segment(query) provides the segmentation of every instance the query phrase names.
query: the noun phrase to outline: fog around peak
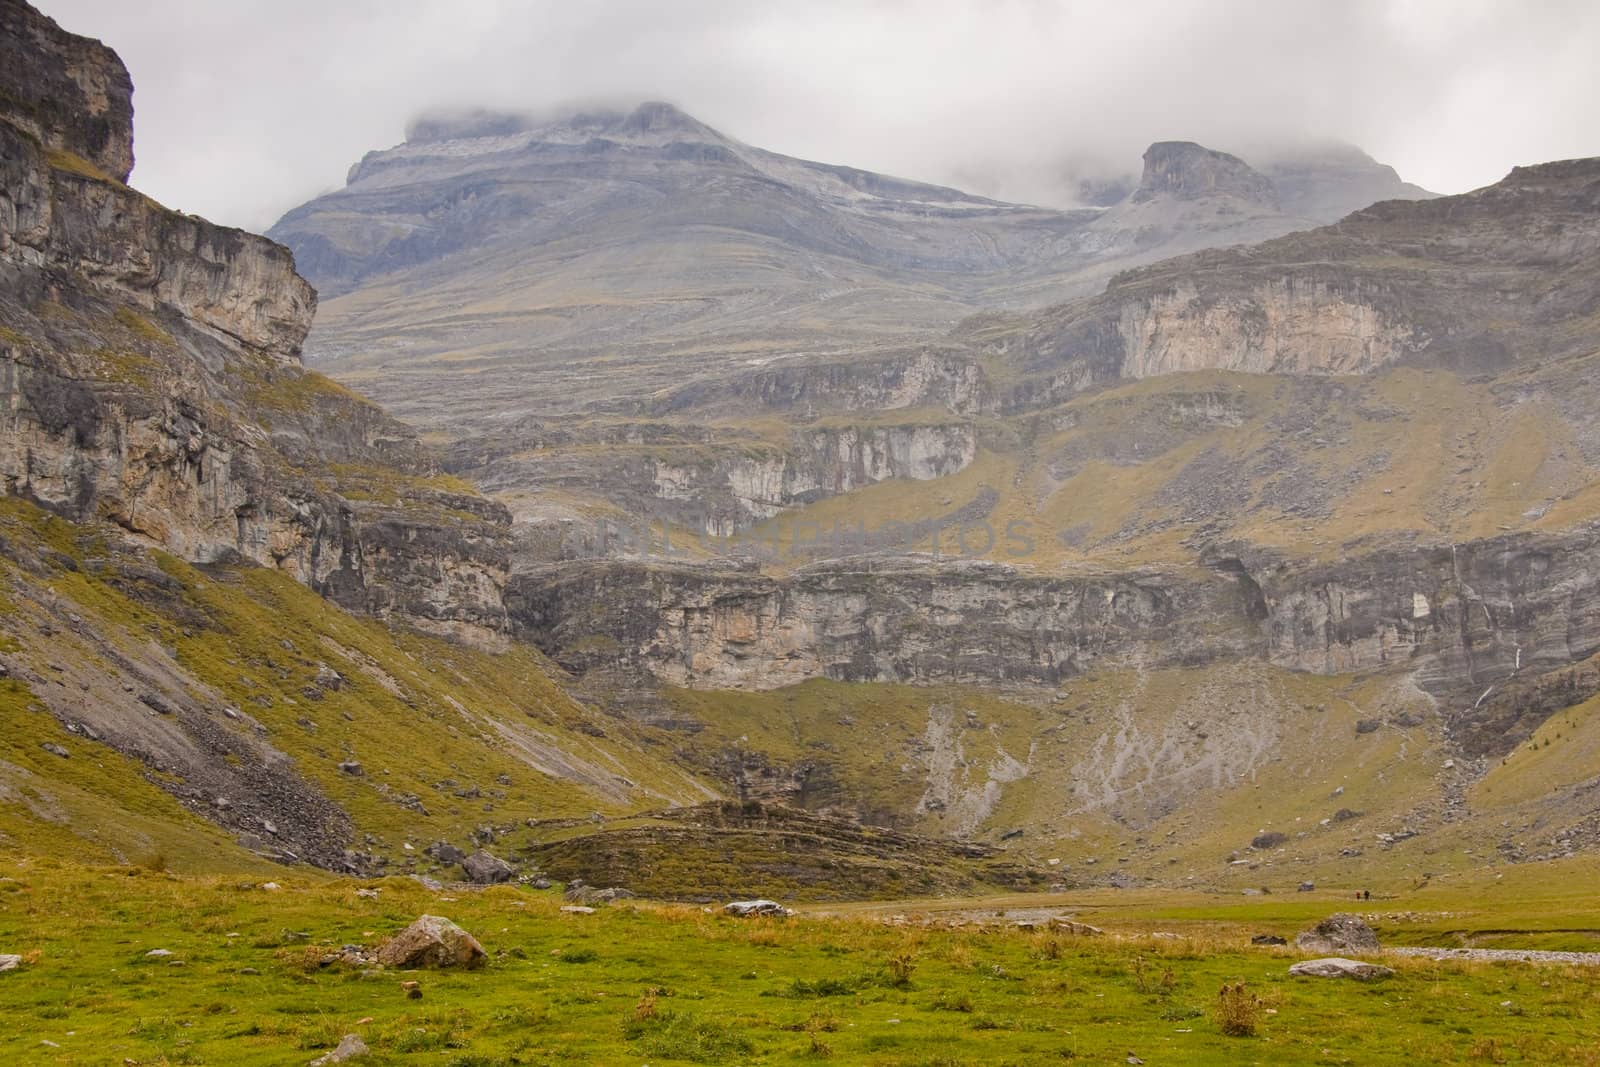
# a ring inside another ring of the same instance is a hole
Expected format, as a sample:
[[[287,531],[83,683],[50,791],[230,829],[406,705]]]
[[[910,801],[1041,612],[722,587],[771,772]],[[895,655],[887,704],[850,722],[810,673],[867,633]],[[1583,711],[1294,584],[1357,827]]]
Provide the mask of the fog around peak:
[[[144,0],[42,0],[41,7],[69,30],[101,38],[123,55],[136,83],[136,186],[172,206],[260,230],[296,203],[342,184],[347,168],[369,150],[399,143],[419,117],[502,111],[548,120],[567,112],[630,109],[641,101],[665,100],[731,137],[780,152],[966,188],[984,195],[1046,203],[1105,195],[1139,173],[1141,152],[1154,141],[1193,141],[1255,161],[1289,146],[1353,144],[1422,186],[1452,193],[1490,183],[1518,164],[1600,153],[1600,66],[1593,63],[1592,42],[1600,38],[1600,7],[1586,0],[1550,0],[1533,6],[1498,0],[1353,0],[1349,3],[1001,0],[997,2],[782,0],[756,5],[723,0],[500,3],[492,0],[399,0],[331,5],[303,0]]]

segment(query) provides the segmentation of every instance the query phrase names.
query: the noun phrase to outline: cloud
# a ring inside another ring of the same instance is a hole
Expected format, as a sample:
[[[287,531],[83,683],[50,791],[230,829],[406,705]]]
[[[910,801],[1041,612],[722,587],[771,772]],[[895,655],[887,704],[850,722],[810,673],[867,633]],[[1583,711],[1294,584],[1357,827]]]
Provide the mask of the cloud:
[[[1448,193],[1487,184],[1518,163],[1600,153],[1600,71],[1591,47],[1600,37],[1600,7],[1587,0],[1358,0],[1333,4],[1304,0],[875,0],[678,0],[530,0],[231,0],[37,0],[66,29],[103,39],[122,54],[136,82],[136,185],[167,204],[233,224],[262,229],[288,208],[343,182],[345,172],[364,152],[400,141],[408,120],[422,111],[483,106],[547,112],[567,101],[667,99],[730,135],[778,151],[1035,200],[1053,196],[1063,172],[1131,171],[1152,139],[1190,139],[1246,155],[1286,141],[1346,141],[1360,145],[1413,181]]]

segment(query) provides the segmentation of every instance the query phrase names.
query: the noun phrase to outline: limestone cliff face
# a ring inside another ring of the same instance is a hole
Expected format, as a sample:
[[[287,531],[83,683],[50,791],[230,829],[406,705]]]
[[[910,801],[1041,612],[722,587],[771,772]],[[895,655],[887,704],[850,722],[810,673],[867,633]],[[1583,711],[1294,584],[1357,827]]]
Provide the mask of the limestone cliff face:
[[[1359,284],[1345,286],[1334,280],[1288,275],[1269,281],[1243,294],[1211,298],[1192,283],[1182,283],[1145,301],[1131,301],[1123,306],[1118,330],[1124,349],[1121,376],[1131,378],[1209,369],[1282,374],[1355,374],[1367,372],[1425,349],[1430,339],[1403,321],[1386,316],[1364,298]]]
[[[1473,372],[1493,371],[1583,351],[1600,284],[1600,158],[1518,168],[1501,182],[1469,194],[1422,201],[1387,201],[1354,213],[1337,224],[1245,247],[1205,251],[1118,275],[1099,298],[1049,310],[1023,328],[987,342],[1025,373],[1002,403],[1015,408],[1049,404],[1113,379],[1206,369],[1323,375],[1359,373],[1405,361]]]
[[[1529,732],[1554,707],[1575,703],[1600,690],[1600,681],[1592,678],[1564,696],[1567,702],[1544,706],[1527,691],[1540,678],[1576,679],[1566,671],[1600,653],[1600,526],[1592,524],[1562,535],[1511,535],[1462,545],[1382,550],[1336,564],[1305,567],[1260,562],[1250,568],[1270,610],[1265,626],[1269,657],[1274,663],[1320,673],[1360,673],[1402,667],[1413,671],[1418,685],[1462,709],[1454,725],[1474,747],[1503,751]]]
[[[617,658],[673,686],[768,690],[820,676],[848,681],[1051,685],[1094,667],[1170,664],[1243,652],[1260,644],[1249,624],[1248,586],[1227,576],[1135,572],[1067,577],[1036,577],[1002,564],[899,559],[818,564],[787,578],[699,569],[617,564],[566,566],[514,577],[507,600],[520,633],[575,670],[614,666]]]
[[[1250,658],[1319,674],[1401,671],[1453,709],[1452,724],[1468,747],[1495,752],[1514,745],[1551,709],[1528,699],[1527,686],[1561,673],[1560,694],[1570,704],[1600,689],[1600,678],[1562,673],[1600,652],[1600,526],[1561,535],[1514,535],[1469,545],[1398,548],[1327,565],[1216,554],[1204,568],[1046,577],[995,563],[855,559],[815,565],[784,577],[699,567],[595,562],[531,570],[512,579],[508,603],[518,631],[571,669],[641,671],[668,685],[715,689],[771,689],[818,677],[849,681],[1050,685],[1093,669],[1150,668]]]
[[[127,70],[115,53],[99,42],[69,34],[21,0],[0,0],[0,103],[11,122],[49,148],[74,153],[118,181],[125,181],[133,167],[131,82]]]
[[[97,43],[68,35],[23,4],[0,4],[0,48],[21,58],[0,71],[0,485],[73,518],[109,520],[148,543],[202,563],[236,555],[282,569],[352,608],[408,618],[431,627],[485,638],[504,629],[498,588],[506,573],[505,510],[473,496],[428,484],[434,466],[405,428],[362,399],[300,369],[299,355],[317,300],[285,249],[263,238],[167,210],[121,183],[131,165],[131,87],[120,60]]]

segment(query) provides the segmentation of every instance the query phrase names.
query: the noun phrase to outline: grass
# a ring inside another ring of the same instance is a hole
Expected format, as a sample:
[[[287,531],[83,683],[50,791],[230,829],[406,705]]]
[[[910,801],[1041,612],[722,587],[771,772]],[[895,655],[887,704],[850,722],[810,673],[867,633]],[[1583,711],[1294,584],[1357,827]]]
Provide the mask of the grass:
[[[120,700],[122,684],[144,685],[118,662],[159,663],[208,706],[241,708],[262,725],[270,742],[348,815],[375,850],[401,863],[418,862],[421,848],[436,839],[467,843],[473,830],[486,823],[521,826],[526,819],[613,815],[706,798],[706,791],[655,751],[658,736],[582,706],[555,683],[536,651],[518,644],[501,653],[477,650],[349,615],[280,572],[251,566],[200,569],[160,553],[142,554],[110,544],[92,527],[78,527],[13,498],[0,501],[0,535],[49,555],[43,575],[0,558],[0,589],[10,610],[0,621],[0,637],[14,656],[46,679],[63,677],[50,664],[80,666]],[[46,681],[36,694],[20,680],[0,680],[0,718],[6,730],[0,760],[0,833],[37,854],[118,860],[163,851],[179,871],[230,869],[243,854],[172,800],[146,766],[65,730],[41,707],[56,701],[69,719],[76,686]],[[345,679],[337,690],[317,691],[313,683],[325,663]],[[339,771],[339,763],[354,757],[368,769],[358,777]],[[73,752],[66,761],[39,748],[47,740]],[[60,625],[69,612],[81,622]]]
[[[357,882],[280,875],[275,893],[257,889],[258,878],[184,878],[137,868],[112,869],[10,860],[0,863],[0,948],[27,956],[24,973],[0,977],[0,1055],[13,1062],[278,1063],[309,1060],[355,1031],[373,1048],[373,1064],[806,1064],[822,1059],[883,1065],[1120,1063],[1130,1050],[1151,1063],[1597,1063],[1591,1035],[1600,1023],[1600,977],[1590,968],[1392,960],[1397,976],[1374,984],[1289,979],[1287,950],[1248,948],[1248,930],[1285,926],[1277,905],[1217,901],[1212,918],[1181,924],[1178,938],[1150,937],[1151,902],[1116,904],[1114,894],[1055,900],[1062,907],[1105,904],[1107,937],[1089,938],[1016,928],[997,916],[990,927],[897,926],[864,916],[737,920],[683,906],[611,906],[592,916],[562,915],[556,895],[513,889],[431,892],[405,879],[384,881],[377,900],[356,898]],[[468,973],[376,974],[306,962],[344,943],[374,944],[424,912],[447,915],[479,936],[492,956],[489,967]],[[1568,908],[1594,907],[1594,896],[1566,886]],[[399,983],[419,980],[423,998],[408,1000]],[[177,964],[144,956],[154,947],[170,950]],[[1515,926],[1516,915],[1501,911],[1493,921]]]

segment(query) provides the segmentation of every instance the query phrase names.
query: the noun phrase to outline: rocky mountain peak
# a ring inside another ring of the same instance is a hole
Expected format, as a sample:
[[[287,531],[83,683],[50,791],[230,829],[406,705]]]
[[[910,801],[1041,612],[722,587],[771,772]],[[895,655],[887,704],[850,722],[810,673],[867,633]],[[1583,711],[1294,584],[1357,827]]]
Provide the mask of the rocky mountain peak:
[[[1276,192],[1271,181],[1237,156],[1207,148],[1194,142],[1169,141],[1153,143],[1143,155],[1144,169],[1140,184],[1132,197],[1137,203],[1163,197],[1182,200],[1192,200],[1215,196],[1229,196],[1276,208],[1278,204]]]
[[[117,180],[125,183],[133,167],[131,78],[119,57],[99,41],[71,34],[21,0],[0,0],[0,94],[8,121],[39,139],[47,148],[75,154]]]

